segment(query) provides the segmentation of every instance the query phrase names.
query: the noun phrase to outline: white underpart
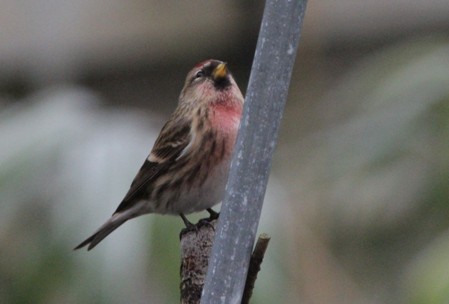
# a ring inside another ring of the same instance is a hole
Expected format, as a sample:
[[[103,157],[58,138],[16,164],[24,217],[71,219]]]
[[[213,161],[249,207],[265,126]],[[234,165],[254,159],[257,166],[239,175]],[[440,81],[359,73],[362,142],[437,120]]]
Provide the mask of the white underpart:
[[[210,208],[219,203],[223,199],[229,168],[229,159],[226,159],[210,170],[209,176],[201,187],[195,187],[185,194],[177,201],[172,203],[170,210],[165,211],[168,213],[172,213],[176,214],[183,213],[187,214],[204,210]]]
[[[130,218],[147,213],[170,214],[188,214],[201,211],[220,203],[223,197],[228,175],[230,160],[228,157],[219,164],[211,169],[210,173],[201,187],[193,187],[176,200],[170,201],[172,197],[171,193],[165,193],[160,199],[160,204],[157,204],[153,201],[149,200],[143,200],[136,204],[131,208],[123,212],[120,217]],[[155,208],[156,204],[160,206]]]

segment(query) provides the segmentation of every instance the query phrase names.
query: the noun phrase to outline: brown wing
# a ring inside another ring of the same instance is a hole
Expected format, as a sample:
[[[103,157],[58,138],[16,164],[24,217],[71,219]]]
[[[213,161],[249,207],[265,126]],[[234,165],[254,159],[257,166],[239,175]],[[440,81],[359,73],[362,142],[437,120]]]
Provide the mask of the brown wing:
[[[191,123],[188,121],[179,121],[169,120],[164,126],[148,158],[147,158],[134,179],[129,190],[115,212],[115,213],[123,211],[130,208],[138,201],[149,196],[148,189],[148,185],[159,176],[167,172],[191,141],[190,129]]]

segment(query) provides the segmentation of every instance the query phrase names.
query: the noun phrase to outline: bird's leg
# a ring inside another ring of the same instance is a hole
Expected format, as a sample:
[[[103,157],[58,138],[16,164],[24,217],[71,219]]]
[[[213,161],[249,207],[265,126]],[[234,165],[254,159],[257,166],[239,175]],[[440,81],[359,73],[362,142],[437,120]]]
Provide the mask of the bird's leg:
[[[211,208],[207,208],[206,210],[210,215],[209,219],[214,220],[214,219],[218,219],[220,213],[216,212]]]
[[[197,233],[198,233],[198,226],[194,224],[191,223],[186,217],[183,213],[181,213],[179,214],[183,221],[186,227],[182,229],[179,236],[180,238],[181,239],[184,234],[189,232],[194,231]]]
[[[192,229],[195,225],[190,222],[185,216],[183,213],[181,213],[179,214],[183,221],[187,229]]]

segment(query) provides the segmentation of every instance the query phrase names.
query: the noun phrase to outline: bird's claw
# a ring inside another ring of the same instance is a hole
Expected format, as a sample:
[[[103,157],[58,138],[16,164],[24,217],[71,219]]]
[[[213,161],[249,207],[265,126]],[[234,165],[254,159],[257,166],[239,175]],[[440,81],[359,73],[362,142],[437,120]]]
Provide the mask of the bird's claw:
[[[210,208],[206,209],[207,213],[208,212],[210,216],[209,215],[209,219],[214,220],[214,219],[218,219],[220,214],[221,213],[217,212]]]

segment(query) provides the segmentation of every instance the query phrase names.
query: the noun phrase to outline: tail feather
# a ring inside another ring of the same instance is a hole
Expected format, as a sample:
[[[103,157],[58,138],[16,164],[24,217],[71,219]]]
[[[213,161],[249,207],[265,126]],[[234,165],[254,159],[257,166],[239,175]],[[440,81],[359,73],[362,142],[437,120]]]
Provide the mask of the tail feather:
[[[91,250],[93,248],[106,237],[112,232],[129,219],[119,213],[116,213],[92,235],[73,249],[76,250],[82,248],[88,245],[87,250]]]

